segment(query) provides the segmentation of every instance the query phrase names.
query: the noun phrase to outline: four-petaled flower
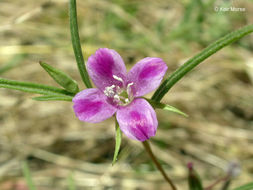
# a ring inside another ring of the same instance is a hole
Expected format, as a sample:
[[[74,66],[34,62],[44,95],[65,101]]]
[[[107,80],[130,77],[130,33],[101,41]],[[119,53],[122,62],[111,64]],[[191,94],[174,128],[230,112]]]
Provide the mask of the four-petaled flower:
[[[167,66],[163,60],[159,58],[149,57],[145,58],[140,61],[127,73],[126,67],[120,55],[115,50],[104,48],[96,50],[95,54],[89,57],[86,67],[90,77],[97,88],[86,89],[78,93],[73,99],[74,106],[73,106],[75,114],[81,121],[93,123],[100,122],[112,116],[116,113],[116,118],[123,133],[128,137],[135,140],[144,141],[155,135],[158,123],[155,111],[147,101],[141,97],[157,88],[162,80],[167,68]]]

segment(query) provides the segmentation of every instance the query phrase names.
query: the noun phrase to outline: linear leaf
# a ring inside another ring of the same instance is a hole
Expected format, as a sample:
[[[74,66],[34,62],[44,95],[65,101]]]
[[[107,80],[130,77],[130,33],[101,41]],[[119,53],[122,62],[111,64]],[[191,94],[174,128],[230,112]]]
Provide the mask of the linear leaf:
[[[21,63],[21,61],[25,59],[27,56],[27,54],[20,54],[13,56],[13,57],[10,61],[3,65],[0,69],[0,75],[15,67],[16,66]]]
[[[118,122],[116,120],[115,124],[116,122],[115,131],[116,129],[115,133],[116,131],[115,140],[115,148],[114,155],[113,159],[112,164],[113,165],[116,163],[118,155],[120,148],[121,143],[122,135]]]
[[[203,188],[201,180],[199,176],[195,170],[194,171],[193,166],[192,164],[188,164],[189,171],[188,180],[189,190],[204,190],[204,188]]]
[[[51,66],[43,62],[40,62],[40,64],[51,77],[60,85],[68,91],[72,93],[76,93],[80,90],[79,89],[76,81],[74,80],[68,75],[62,71]]]
[[[180,114],[186,117],[188,117],[188,116],[187,114],[172,106],[158,102],[156,102],[150,99],[144,98],[155,108],[161,109],[173,112]]]
[[[77,15],[76,4],[76,0],[70,0],[69,3],[69,12],[70,24],[70,28],[72,43],[73,48],[77,64],[81,77],[87,88],[91,88],[92,86],[89,79],[89,76],[85,67],[85,63],[83,57],[81,45],[79,35],[78,28]]]
[[[192,175],[191,177],[190,175],[188,180],[189,188],[191,190],[203,190],[203,188],[201,182],[198,177]]]
[[[232,190],[252,190],[253,188],[253,182],[252,182],[250,183],[249,183],[245,185],[238,187]]]
[[[23,173],[26,180],[26,182],[28,186],[29,190],[36,190],[36,188],[34,184],[31,176],[29,167],[27,163],[28,162],[23,162],[22,167]]]
[[[68,179],[68,189],[71,190],[76,190],[76,187],[75,182],[73,176],[73,175],[71,172],[68,176],[67,181]]]
[[[230,184],[231,186],[231,181],[233,180],[229,179],[227,180],[226,180],[222,186],[221,190],[229,190]]]
[[[156,91],[152,97],[152,100],[154,100],[158,103],[168,91],[182,78],[190,71],[199,64],[212,55],[224,47],[240,39],[246,35],[252,32],[253,32],[253,24],[252,24],[239,29],[226,35],[222,38],[213,43],[199,53],[195,56],[187,61],[184,65],[180,67],[169,76],[160,86]]]
[[[46,95],[67,95],[72,96],[75,95],[63,89],[58,88],[56,87],[39,84],[28,82],[23,82],[19,81],[0,78],[0,88],[7,88],[21,91],[26,92],[39,94]]]
[[[60,96],[50,95],[45,96],[34,97],[31,99],[38,101],[72,101],[72,98],[74,97],[68,96],[62,96],[58,95]]]

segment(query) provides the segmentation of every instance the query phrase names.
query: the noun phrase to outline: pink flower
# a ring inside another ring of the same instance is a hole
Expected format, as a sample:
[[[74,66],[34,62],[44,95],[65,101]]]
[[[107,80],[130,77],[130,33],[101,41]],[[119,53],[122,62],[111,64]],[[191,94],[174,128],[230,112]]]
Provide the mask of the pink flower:
[[[95,123],[100,122],[112,116],[116,113],[116,118],[123,133],[128,137],[135,140],[144,141],[155,135],[156,133],[158,123],[155,111],[147,101],[141,97],[157,88],[162,80],[167,68],[165,62],[159,58],[148,57],[141,60],[127,73],[125,65],[120,55],[115,50],[104,48],[96,50],[95,54],[90,56],[86,66],[90,77],[97,88],[86,89],[78,93],[73,99],[74,107],[73,105],[74,111],[79,120],[86,122]]]

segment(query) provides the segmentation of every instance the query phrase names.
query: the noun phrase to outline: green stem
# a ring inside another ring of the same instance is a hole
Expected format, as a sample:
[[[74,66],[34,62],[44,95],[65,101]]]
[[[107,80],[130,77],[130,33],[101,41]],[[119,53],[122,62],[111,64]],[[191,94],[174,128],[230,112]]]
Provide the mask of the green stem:
[[[87,88],[91,88],[92,87],[91,83],[89,79],[89,76],[85,67],[85,64],[82,52],[78,29],[77,17],[76,4],[76,0],[70,0],[69,7],[70,26],[71,37],[72,43],[73,48],[77,64],[81,77]]]
[[[152,150],[148,141],[144,141],[143,144],[144,147],[147,152],[155,165],[156,165],[157,169],[160,171],[164,178],[170,185],[172,190],[177,190],[176,186],[174,185],[172,181],[167,175],[161,165],[158,161],[154,154],[153,154]]]
[[[253,24],[252,24],[239,29],[233,32],[228,34],[222,38],[215,42],[210,45],[202,51],[192,58],[187,61],[184,65],[180,67],[167,78],[160,86],[156,91],[152,97],[152,101],[153,100],[157,102],[160,102],[164,95],[182,78],[190,71],[199,64],[206,59],[224,47],[238,40],[248,34],[252,32],[253,32]]]

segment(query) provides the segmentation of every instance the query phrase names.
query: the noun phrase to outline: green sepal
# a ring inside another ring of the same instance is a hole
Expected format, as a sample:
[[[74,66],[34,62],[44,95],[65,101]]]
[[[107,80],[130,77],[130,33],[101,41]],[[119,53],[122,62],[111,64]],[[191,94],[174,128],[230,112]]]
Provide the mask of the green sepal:
[[[113,159],[112,164],[113,166],[116,162],[118,157],[118,155],[120,148],[122,136],[122,132],[121,131],[118,123],[116,119],[115,120],[115,133],[116,131],[115,136],[115,149]]]
[[[69,96],[61,96],[47,95],[49,96],[44,96],[34,97],[31,99],[38,101],[72,101],[73,97]]]
[[[246,184],[242,186],[238,187],[232,190],[252,190],[253,188],[253,182]]]
[[[47,73],[60,85],[68,91],[75,94],[75,93],[79,92],[79,90],[77,82],[74,80],[68,75],[62,71],[53,67],[46,63],[42,62],[40,62],[40,64]]]
[[[180,110],[172,106],[158,102],[156,102],[150,99],[145,98],[152,106],[152,107],[165,110],[180,114],[186,117],[188,117],[188,115]]]
[[[75,95],[63,89],[51,86],[43,85],[44,84],[39,84],[28,82],[23,82],[19,81],[0,78],[0,88],[7,88],[21,91],[26,92],[38,94],[47,95],[65,95],[72,96]]]

